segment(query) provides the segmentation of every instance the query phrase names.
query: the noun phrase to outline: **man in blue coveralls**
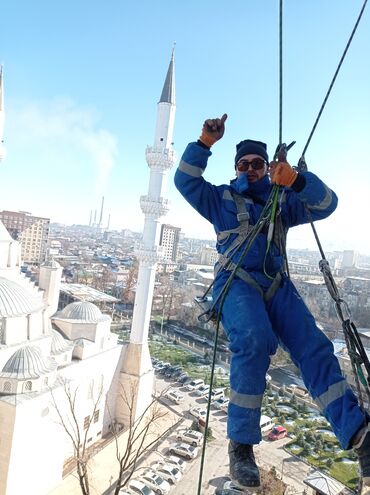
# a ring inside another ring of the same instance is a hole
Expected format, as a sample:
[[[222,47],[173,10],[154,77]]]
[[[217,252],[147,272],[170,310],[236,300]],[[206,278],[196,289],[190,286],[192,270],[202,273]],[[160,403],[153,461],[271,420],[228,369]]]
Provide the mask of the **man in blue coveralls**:
[[[370,481],[370,435],[365,417],[354,394],[343,377],[331,343],[318,328],[312,316],[285,271],[284,243],[287,230],[291,227],[308,222],[307,209],[313,220],[325,219],[334,211],[337,205],[337,196],[312,172],[296,172],[288,163],[275,161],[270,164],[266,144],[249,139],[242,141],[236,146],[235,167],[236,178],[227,185],[214,186],[202,177],[211,154],[210,147],[223,136],[227,114],[220,118],[205,120],[199,140],[187,146],[175,175],[176,186],[185,199],[204,217],[213,224],[217,237],[217,249],[220,255],[215,267],[214,301],[220,301],[223,288],[232,271],[239,266],[221,307],[221,321],[229,339],[232,356],[230,378],[231,387],[228,420],[230,474],[233,481],[241,487],[255,487],[260,485],[260,478],[253,452],[253,445],[261,442],[260,420],[262,400],[266,384],[265,379],[271,357],[276,351],[278,344],[288,351],[295,365],[299,368],[306,387],[331,425],[343,449],[356,448],[364,484]],[[240,256],[248,240],[248,234],[258,221],[274,183],[284,188],[279,216],[271,242],[268,241],[268,224],[262,229],[240,263]]]

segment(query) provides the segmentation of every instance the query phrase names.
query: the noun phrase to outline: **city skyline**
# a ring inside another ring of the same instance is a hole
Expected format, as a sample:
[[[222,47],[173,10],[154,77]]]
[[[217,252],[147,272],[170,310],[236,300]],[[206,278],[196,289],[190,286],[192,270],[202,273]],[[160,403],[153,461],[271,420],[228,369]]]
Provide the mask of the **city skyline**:
[[[88,224],[90,212],[100,208],[101,196],[105,197],[103,227],[111,214],[111,229],[126,228],[140,232],[144,226],[138,198],[145,193],[149,172],[145,159],[146,146],[151,145],[156,113],[155,103],[159,98],[172,47],[176,40],[177,117],[174,134],[175,148],[179,159],[188,141],[197,140],[204,119],[229,113],[224,139],[214,147],[205,178],[216,184],[232,179],[235,144],[246,136],[268,142],[270,157],[278,140],[278,3],[236,1],[232,7],[210,3],[168,6],[166,1],[157,7],[146,1],[137,6],[122,6],[117,0],[104,7],[96,2],[50,6],[41,1],[32,7],[23,1],[19,16],[19,4],[3,6],[4,27],[0,35],[0,61],[4,64],[5,141],[7,156],[0,166],[0,181],[4,184],[0,209],[23,210],[66,224]],[[370,128],[370,67],[362,62],[369,49],[370,15],[366,10],[306,156],[310,171],[317,172],[339,196],[339,208],[330,218],[316,225],[325,250],[354,249],[365,254],[369,251],[369,235],[361,219],[370,206],[368,187],[370,174],[364,151]],[[284,25],[284,92],[283,141],[297,141],[288,158],[295,164],[304,145],[363,2],[337,1],[334,24],[330,6],[304,1],[299,3],[285,2]],[[171,208],[165,222],[180,227],[185,236],[214,239],[212,227],[192,210],[178,194],[172,183],[173,169],[169,175],[168,192]],[[290,230],[287,247],[316,247],[309,225]],[[14,39],[25,39],[24,43],[14,43]]]

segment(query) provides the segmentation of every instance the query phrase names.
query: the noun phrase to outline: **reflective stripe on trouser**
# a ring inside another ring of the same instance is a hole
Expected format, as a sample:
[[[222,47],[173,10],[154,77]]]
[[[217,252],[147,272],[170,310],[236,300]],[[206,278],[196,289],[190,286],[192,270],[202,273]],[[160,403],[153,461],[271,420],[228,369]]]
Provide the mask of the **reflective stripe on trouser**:
[[[300,369],[305,385],[324,413],[343,448],[348,448],[350,440],[365,420],[355,397],[343,378],[338,361],[333,352],[333,346],[326,336],[317,328],[313,317],[289,279],[286,279],[275,295],[266,305],[257,291],[243,281],[235,279],[230,288],[224,302],[222,314],[222,323],[229,338],[232,355],[230,376],[231,394],[228,417],[228,434],[231,439],[240,443],[253,444],[258,443],[261,439],[259,423],[260,419],[260,405],[265,387],[265,377],[270,361],[270,355],[276,351],[278,341],[290,354],[294,363]],[[256,401],[257,395],[261,400]]]

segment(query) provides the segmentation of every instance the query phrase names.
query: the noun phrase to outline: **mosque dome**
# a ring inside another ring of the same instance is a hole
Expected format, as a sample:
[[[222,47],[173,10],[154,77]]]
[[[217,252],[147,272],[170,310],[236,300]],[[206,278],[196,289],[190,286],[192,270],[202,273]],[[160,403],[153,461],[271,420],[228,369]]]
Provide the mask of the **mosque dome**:
[[[99,308],[94,304],[90,302],[86,301],[72,302],[54,316],[59,319],[77,320],[80,322],[93,323],[97,323],[109,319],[109,316],[102,314]]]
[[[16,351],[5,364],[1,373],[0,372],[0,377],[5,378],[12,378],[20,380],[36,379],[43,375],[47,374],[53,371],[57,368],[57,363],[52,359],[42,355],[40,348],[33,346],[25,346]]]
[[[3,277],[0,277],[0,317],[12,317],[24,315],[40,311],[44,306],[42,299],[37,298],[34,294],[19,284]]]
[[[52,355],[56,355],[61,354],[71,349],[74,345],[74,343],[66,339],[56,330],[52,329],[51,332],[52,337],[51,348],[51,353]]]

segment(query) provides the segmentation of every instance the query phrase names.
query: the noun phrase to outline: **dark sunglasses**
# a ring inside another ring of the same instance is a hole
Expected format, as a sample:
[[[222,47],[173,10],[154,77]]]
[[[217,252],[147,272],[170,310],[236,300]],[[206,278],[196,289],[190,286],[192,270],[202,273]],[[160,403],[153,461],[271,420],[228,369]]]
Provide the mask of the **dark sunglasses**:
[[[237,170],[240,171],[248,171],[249,167],[250,167],[254,170],[261,170],[267,163],[266,161],[261,158],[255,158],[250,161],[246,160],[240,160],[236,165]]]

